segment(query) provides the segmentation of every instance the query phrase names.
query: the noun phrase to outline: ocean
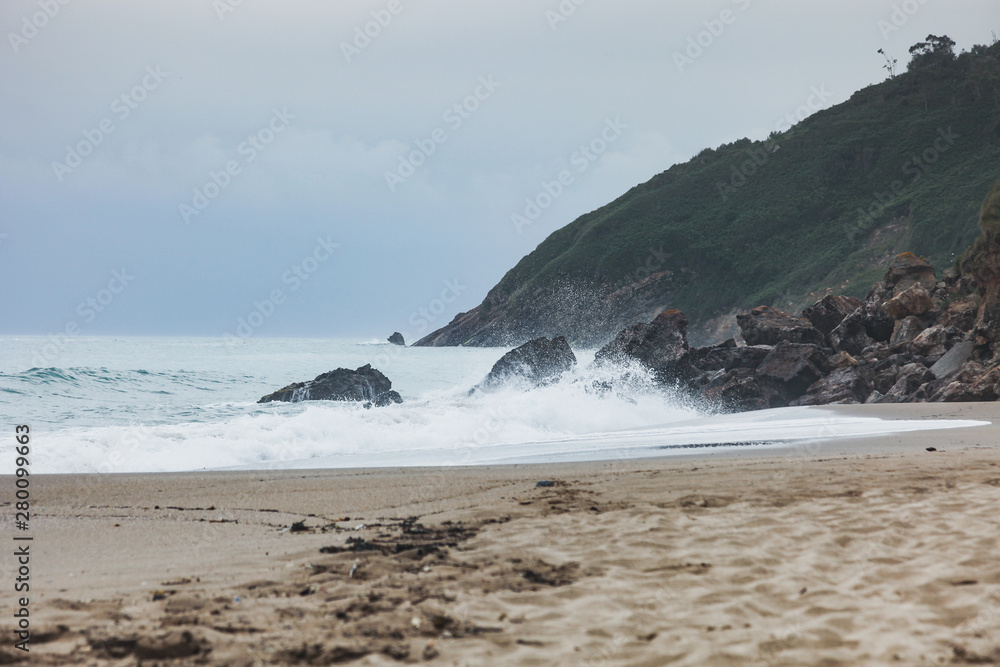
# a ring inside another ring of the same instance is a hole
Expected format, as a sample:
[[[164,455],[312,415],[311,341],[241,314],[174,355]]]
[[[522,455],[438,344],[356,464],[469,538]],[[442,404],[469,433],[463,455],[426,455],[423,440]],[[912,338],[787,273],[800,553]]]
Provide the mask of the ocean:
[[[595,352],[575,349],[579,364],[558,383],[534,390],[515,385],[494,393],[469,393],[506,350],[493,348],[405,348],[374,340],[77,337],[56,341],[42,336],[0,336],[0,424],[6,424],[10,437],[0,440],[0,472],[13,472],[14,426],[25,423],[32,429],[32,473],[163,472],[228,469],[321,468],[486,464],[627,458],[689,452],[694,447],[778,447],[819,438],[874,434],[930,425],[837,417],[816,409],[803,408],[720,416],[712,406],[698,405],[656,385],[640,367],[595,371],[591,364]],[[405,403],[374,409],[343,402],[255,403],[262,395],[339,367],[356,368],[370,363],[388,376]],[[595,384],[610,378],[614,389],[609,391]]]

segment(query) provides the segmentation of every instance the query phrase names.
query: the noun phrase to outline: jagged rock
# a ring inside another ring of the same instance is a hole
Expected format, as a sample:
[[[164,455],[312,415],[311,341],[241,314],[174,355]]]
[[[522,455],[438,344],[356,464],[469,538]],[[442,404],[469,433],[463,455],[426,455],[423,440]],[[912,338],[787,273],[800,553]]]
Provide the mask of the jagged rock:
[[[847,316],[829,335],[831,346],[835,351],[848,353],[854,356],[861,356],[865,349],[873,345],[875,341],[868,335],[865,325],[864,308],[859,308],[853,313]]]
[[[954,326],[964,331],[971,331],[975,325],[978,311],[978,298],[974,297],[964,297],[953,300],[945,306],[943,311],[938,315],[936,323],[946,327],[950,326]]]
[[[917,283],[904,290],[886,302],[883,307],[887,314],[895,320],[899,320],[911,316],[922,316],[933,308],[933,297],[922,284]]]
[[[387,339],[389,343],[400,346],[405,346],[405,342],[404,338],[401,333],[395,332]]]
[[[795,317],[787,313],[768,306],[760,306],[748,312],[737,315],[737,321],[747,345],[776,345],[781,342],[822,346],[826,343],[824,335],[807,320]]]
[[[935,380],[934,374],[927,367],[917,364],[908,364],[899,369],[899,378],[889,391],[878,402],[883,403],[901,403],[906,402],[924,385]]]
[[[756,346],[739,346],[731,339],[719,345],[690,351],[691,357],[691,364],[704,372],[708,372],[720,370],[730,371],[736,368],[756,369],[768,354],[773,350],[773,346],[760,345]]]
[[[970,341],[964,341],[956,344],[942,357],[930,369],[938,379],[944,379],[959,371],[969,359],[974,349],[974,343]]]
[[[929,357],[940,358],[956,343],[964,336],[963,332],[954,327],[946,327],[938,325],[928,328],[921,332],[910,344],[909,348],[913,353]]]
[[[975,324],[975,332],[984,342],[984,347],[989,347],[994,363],[1000,362],[1000,181],[997,181],[981,208],[979,223],[982,235],[970,251],[970,258],[963,261],[972,275],[974,284],[978,291],[980,304]]]
[[[836,369],[852,367],[856,367],[860,364],[853,356],[846,352],[838,352],[830,356],[827,362],[827,366],[832,369]]]
[[[861,300],[855,297],[830,295],[803,310],[802,317],[807,320],[824,335],[828,335],[849,315],[853,313],[864,304]]]
[[[894,297],[913,286],[918,284],[928,291],[934,290],[938,282],[933,268],[928,261],[909,252],[898,255],[893,259],[881,283],[878,287],[887,290],[890,298]]]
[[[802,395],[808,387],[823,377],[826,370],[826,355],[818,345],[790,343],[778,343],[757,369],[756,374],[779,381],[783,386],[784,394],[789,402]]]
[[[852,404],[863,403],[871,394],[873,390],[872,384],[855,367],[847,367],[835,370],[829,375],[819,380],[808,388],[805,395],[796,400],[791,404],[804,406],[813,405],[843,404],[848,403]]]
[[[899,367],[893,366],[877,373],[873,381],[873,388],[882,395],[888,393],[895,384],[899,378]]]
[[[951,379],[946,381],[931,397],[931,401],[950,402],[965,402],[994,401],[1000,399],[1000,366],[987,371],[981,364],[975,362],[967,362]]]
[[[881,282],[874,287],[866,298],[862,316],[862,320],[867,335],[875,341],[889,342],[895,328],[895,319],[887,310],[887,303],[912,287],[920,285],[924,291],[929,292],[936,288],[937,282],[932,266],[925,260],[910,253],[903,253],[894,258]]]
[[[369,364],[354,370],[341,368],[319,375],[313,381],[296,383],[261,398],[257,403],[282,402],[297,402],[309,400],[327,400],[364,402],[366,407],[380,407],[395,403],[403,403],[399,394],[391,389],[391,380]]]
[[[673,381],[688,366],[685,362],[689,349],[686,337],[688,321],[684,314],[676,310],[670,310],[660,314],[649,324],[637,324],[622,331],[611,341],[596,353],[595,360],[598,364],[609,362],[617,363],[629,360],[638,360],[655,372],[660,380],[666,382]]]
[[[738,368],[724,373],[711,382],[703,394],[706,398],[727,408],[736,411],[759,410],[785,406],[789,403],[780,381],[756,374],[752,369]]]
[[[508,352],[495,363],[487,377],[474,390],[493,390],[512,381],[526,381],[533,386],[542,386],[556,381],[566,372],[570,371],[577,363],[575,355],[564,337],[560,336],[550,340],[543,337],[532,340]]]
[[[895,347],[895,346],[912,342],[926,327],[923,321],[918,317],[912,315],[901,319],[897,320],[895,326],[890,342],[890,346]]]

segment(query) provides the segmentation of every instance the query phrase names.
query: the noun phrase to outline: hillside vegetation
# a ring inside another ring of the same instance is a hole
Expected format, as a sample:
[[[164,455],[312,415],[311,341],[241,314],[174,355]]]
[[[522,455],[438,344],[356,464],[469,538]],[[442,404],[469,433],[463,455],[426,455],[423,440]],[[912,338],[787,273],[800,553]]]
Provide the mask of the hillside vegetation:
[[[886,259],[906,250],[924,256],[940,270],[951,266],[979,234],[977,221],[983,199],[1000,173],[1000,43],[955,55],[947,37],[932,37],[915,47],[908,71],[855,93],[847,102],[816,113],[787,131],[756,142],[745,139],[705,151],[633,188],[618,199],[556,231],[505,275],[479,306],[418,343],[425,345],[513,345],[537,336],[565,335],[575,345],[599,345],[625,325],[649,319],[666,308],[680,309],[690,318],[692,340],[705,343],[731,333],[715,326],[734,311],[766,304],[793,311],[829,293],[863,296],[883,272]]]

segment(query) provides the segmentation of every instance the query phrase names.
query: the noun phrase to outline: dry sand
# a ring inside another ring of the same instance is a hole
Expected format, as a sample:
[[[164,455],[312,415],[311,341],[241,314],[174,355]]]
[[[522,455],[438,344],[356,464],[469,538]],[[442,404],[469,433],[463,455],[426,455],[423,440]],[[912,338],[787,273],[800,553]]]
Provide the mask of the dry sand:
[[[742,457],[712,449],[708,454],[633,461],[481,468],[35,477],[33,483],[30,664],[320,664],[387,665],[424,662],[443,665],[837,665],[1000,664],[1000,428],[993,426],[805,446]],[[1000,404],[853,407],[851,414],[996,420]],[[2,595],[4,628],[12,628],[14,593]],[[0,557],[3,587],[14,580],[14,557]],[[0,664],[19,655],[5,631]],[[542,478],[556,482],[552,488],[535,487]],[[302,520],[306,531],[284,530]],[[3,524],[10,545],[12,518]]]

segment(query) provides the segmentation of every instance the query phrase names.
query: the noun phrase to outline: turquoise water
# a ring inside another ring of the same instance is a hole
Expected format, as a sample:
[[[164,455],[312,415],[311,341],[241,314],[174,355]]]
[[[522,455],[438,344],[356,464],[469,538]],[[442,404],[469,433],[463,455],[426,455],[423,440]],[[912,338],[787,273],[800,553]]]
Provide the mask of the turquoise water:
[[[0,337],[0,413],[12,433],[15,424],[28,423],[34,432],[34,472],[139,472],[191,470],[237,466],[263,467],[290,461],[323,461],[336,466],[339,457],[353,465],[390,465],[404,457],[409,464],[441,462],[455,452],[487,447],[495,448],[648,426],[689,418],[698,414],[655,388],[639,373],[632,376],[627,393],[607,395],[594,392],[589,368],[592,352],[578,352],[579,368],[557,385],[529,392],[517,387],[494,394],[467,395],[506,350],[474,348],[402,348],[375,341],[288,339],[128,338],[75,338],[58,343],[42,337]],[[355,368],[369,363],[388,375],[405,403],[369,411],[356,404],[329,402],[257,405],[258,398],[292,382],[306,380],[338,367]]]

